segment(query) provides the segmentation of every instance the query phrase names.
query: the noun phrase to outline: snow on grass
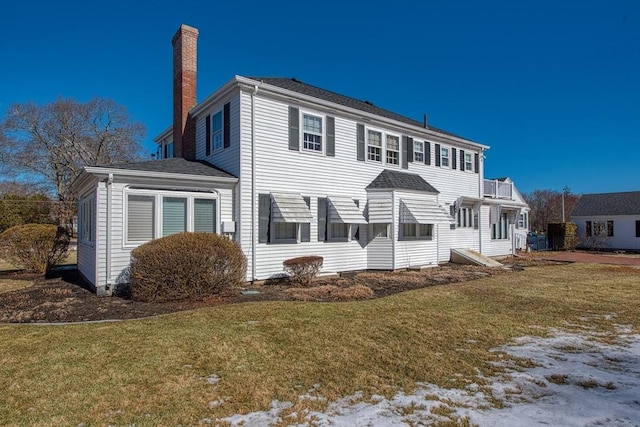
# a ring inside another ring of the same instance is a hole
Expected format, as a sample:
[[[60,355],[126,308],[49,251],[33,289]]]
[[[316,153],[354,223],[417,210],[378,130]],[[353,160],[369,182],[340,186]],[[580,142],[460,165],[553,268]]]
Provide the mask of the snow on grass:
[[[482,383],[489,382],[489,387],[472,384],[463,389],[448,389],[429,384],[419,384],[414,393],[408,395],[400,392],[390,399],[375,395],[365,400],[360,392],[331,403],[324,412],[309,411],[303,414],[293,414],[292,424],[297,425],[293,418],[306,420],[301,425],[334,426],[368,426],[425,425],[455,421],[461,425],[506,426],[554,425],[559,426],[640,426],[640,337],[630,326],[618,326],[616,344],[607,344],[596,340],[600,334],[552,329],[546,338],[530,336],[518,338],[512,343],[494,350],[531,363],[519,363],[507,358],[500,365],[504,373],[490,378],[478,376]],[[228,417],[222,420],[233,425],[267,426],[286,421],[293,403],[274,401],[270,410]]]

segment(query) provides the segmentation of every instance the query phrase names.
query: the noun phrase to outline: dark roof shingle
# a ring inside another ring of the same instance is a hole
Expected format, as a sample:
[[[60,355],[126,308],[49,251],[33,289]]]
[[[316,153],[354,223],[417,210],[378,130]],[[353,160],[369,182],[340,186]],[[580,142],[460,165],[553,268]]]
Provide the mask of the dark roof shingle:
[[[356,99],[314,86],[302,82],[294,78],[274,77],[248,77],[248,78],[285,89],[341,105],[401,122],[415,126],[424,127],[424,123],[418,121],[376,106],[369,102]],[[471,141],[471,140],[441,129],[428,125],[427,129],[447,135]]]
[[[640,215],[640,191],[635,191],[631,192],[606,193],[592,194],[584,194],[579,199],[571,214],[573,216],[618,215]]]
[[[419,175],[389,170],[385,169],[366,187],[367,190],[372,189],[398,189],[422,191],[432,193],[439,193],[439,191],[432,186]]]
[[[195,175],[224,178],[236,178],[236,177],[219,168],[205,161],[199,160],[187,160],[183,158],[168,158],[166,159],[145,161],[143,162],[115,164],[100,166],[99,167],[127,170],[143,171],[163,173],[170,173]]]

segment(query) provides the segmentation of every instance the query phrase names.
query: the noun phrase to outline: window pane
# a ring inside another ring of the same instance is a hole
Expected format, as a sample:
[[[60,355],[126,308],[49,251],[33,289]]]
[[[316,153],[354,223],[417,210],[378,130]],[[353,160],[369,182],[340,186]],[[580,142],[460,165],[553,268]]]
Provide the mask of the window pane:
[[[347,238],[348,236],[348,224],[340,223],[330,223],[331,237],[332,238]]]
[[[194,199],[194,231],[199,232],[216,233],[216,200],[212,199]]]
[[[420,236],[423,237],[432,237],[433,224],[421,224],[419,225],[420,229]]]
[[[283,223],[277,222],[273,223],[275,236],[274,235],[275,239],[286,239],[295,240],[297,237],[297,223]]]
[[[416,236],[415,231],[416,229],[415,224],[409,223],[403,223],[402,226],[402,235],[405,237],[414,237]]]
[[[399,149],[399,138],[396,136],[387,135],[387,149],[390,150],[398,151]]]
[[[219,112],[213,116],[212,121],[212,127],[213,133],[222,129],[222,111]]]
[[[163,197],[163,220],[162,224],[163,228],[163,236],[167,236],[173,234],[186,231],[186,198],[168,197]]]
[[[373,238],[384,237],[388,237],[388,225],[383,223],[382,224],[378,223],[374,223],[373,226]]]
[[[155,196],[129,195],[127,206],[127,241],[147,241],[153,239],[154,235],[154,206]]]

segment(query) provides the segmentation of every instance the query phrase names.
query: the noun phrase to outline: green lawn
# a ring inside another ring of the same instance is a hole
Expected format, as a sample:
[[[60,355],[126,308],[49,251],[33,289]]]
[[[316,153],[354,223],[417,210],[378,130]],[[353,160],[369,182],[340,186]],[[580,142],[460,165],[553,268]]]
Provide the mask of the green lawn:
[[[380,299],[346,303],[301,303],[287,302],[249,303],[196,310],[150,319],[123,322],[60,326],[0,325],[0,425],[52,426],[57,425],[197,425],[201,420],[269,408],[272,399],[297,402],[291,413],[307,408],[322,409],[323,401],[297,400],[315,386],[315,393],[331,400],[360,391],[390,396],[400,389],[411,391],[417,382],[430,382],[450,388],[477,381],[476,367],[489,376],[495,368],[488,364],[499,356],[488,350],[525,334],[543,335],[546,327],[565,327],[586,316],[594,329],[611,330],[614,324],[632,324],[636,332],[640,331],[640,270],[627,267],[573,264],[530,268],[525,271],[495,276],[471,282],[432,287]],[[206,381],[215,374],[220,381]],[[223,405],[208,405],[223,399]]]

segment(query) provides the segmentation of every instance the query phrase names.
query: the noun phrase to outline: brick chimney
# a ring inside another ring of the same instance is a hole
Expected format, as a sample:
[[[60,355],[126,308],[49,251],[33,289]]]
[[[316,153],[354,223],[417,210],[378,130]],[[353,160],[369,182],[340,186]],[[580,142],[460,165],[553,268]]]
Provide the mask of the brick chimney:
[[[199,33],[198,29],[182,24],[172,39],[173,51],[173,134],[174,156],[189,159],[195,159],[195,119],[189,115],[189,111],[196,105],[197,38]]]

